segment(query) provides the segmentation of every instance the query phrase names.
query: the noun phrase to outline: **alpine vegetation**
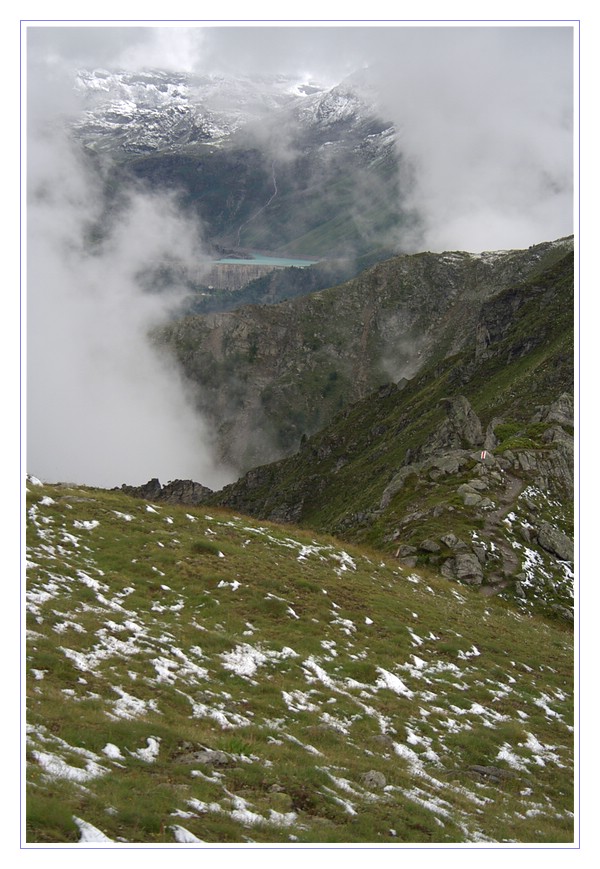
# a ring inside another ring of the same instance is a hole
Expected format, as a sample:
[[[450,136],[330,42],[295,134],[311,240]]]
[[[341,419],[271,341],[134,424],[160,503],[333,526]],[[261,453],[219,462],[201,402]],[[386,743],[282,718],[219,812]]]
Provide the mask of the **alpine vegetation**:
[[[567,623],[545,618],[451,583],[425,568],[409,568],[376,553],[295,528],[260,522],[220,510],[142,501],[118,492],[43,483],[29,477],[27,497],[28,843],[229,843],[307,842],[420,843],[571,843],[574,837],[572,632]]]

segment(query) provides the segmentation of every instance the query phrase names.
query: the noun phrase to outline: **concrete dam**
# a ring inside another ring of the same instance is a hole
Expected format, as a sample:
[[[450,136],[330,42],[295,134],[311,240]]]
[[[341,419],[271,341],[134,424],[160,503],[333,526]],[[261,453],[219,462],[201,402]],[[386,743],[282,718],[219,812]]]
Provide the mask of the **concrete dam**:
[[[214,263],[209,273],[202,280],[209,288],[234,292],[242,288],[251,281],[276,270],[292,267],[304,268],[315,263],[317,260],[305,260],[260,256],[256,256],[251,259],[245,259],[225,258]]]

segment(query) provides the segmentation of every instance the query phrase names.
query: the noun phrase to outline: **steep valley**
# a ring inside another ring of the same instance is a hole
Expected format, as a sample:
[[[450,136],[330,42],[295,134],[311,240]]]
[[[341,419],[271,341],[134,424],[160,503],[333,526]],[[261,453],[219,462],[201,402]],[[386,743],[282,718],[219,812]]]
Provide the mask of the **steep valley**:
[[[484,321],[505,289],[526,281],[533,281],[572,252],[572,239],[565,239],[524,250],[476,255],[461,253],[403,255],[386,260],[337,286],[274,305],[247,306],[228,312],[186,317],[170,324],[156,338],[172,352],[188,381],[199,409],[216,430],[221,458],[241,472],[297,451],[302,440],[323,428],[338,411],[388,382],[414,378],[426,363],[444,365],[446,360],[469,346],[477,348],[477,361],[481,360],[497,326],[490,321],[491,333]]]

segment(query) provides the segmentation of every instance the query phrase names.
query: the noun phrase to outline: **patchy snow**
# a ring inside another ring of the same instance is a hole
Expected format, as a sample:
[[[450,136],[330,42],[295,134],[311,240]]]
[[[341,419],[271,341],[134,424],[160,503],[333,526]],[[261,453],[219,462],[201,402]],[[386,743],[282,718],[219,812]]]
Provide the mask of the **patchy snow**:
[[[223,730],[229,730],[250,725],[252,722],[250,718],[239,714],[225,708],[225,704],[221,703],[210,705],[206,703],[196,702],[189,698],[192,708],[192,717],[197,718],[208,718],[216,721]]]
[[[112,690],[116,693],[120,695],[119,700],[112,702],[112,711],[106,711],[108,717],[116,720],[120,718],[127,719],[134,719],[142,716],[146,714],[150,711],[158,711],[157,700],[144,701],[129,694],[119,686],[112,686]]]
[[[249,803],[239,796],[232,796],[232,802],[234,807],[231,813],[231,817],[236,820],[247,826],[269,824],[281,827],[287,827],[296,823],[297,819],[297,815],[295,812],[281,813],[269,809],[269,816],[265,817],[255,812],[251,811],[248,807]]]
[[[299,690],[295,690],[290,692],[282,691],[282,695],[287,707],[290,711],[303,711],[320,712],[320,707],[309,699],[310,695],[316,692],[303,692]]]
[[[264,731],[264,742],[303,750],[306,764],[325,764],[328,741],[321,750],[305,741],[309,726],[339,739],[371,765],[380,757],[403,768],[403,759],[420,784],[407,791],[389,786],[378,796],[357,787],[345,766],[321,767],[332,781],[321,793],[349,814],[362,813],[365,802],[395,794],[435,814],[438,823],[448,815],[469,842],[486,840],[450,795],[460,793],[460,804],[484,805],[480,783],[475,794],[439,772],[455,762],[450,734],[481,731],[508,720],[520,723],[521,741],[503,744],[497,757],[510,767],[530,771],[551,765],[568,767],[568,746],[560,744],[560,735],[542,738],[534,724],[545,716],[560,733],[569,730],[560,715],[569,695],[557,689],[544,691],[543,669],[513,662],[512,675],[484,669],[487,645],[466,647],[474,638],[463,639],[451,662],[436,654],[437,635],[423,624],[423,639],[407,625],[418,619],[420,589],[434,593],[415,573],[407,579],[416,586],[403,591],[412,599],[399,604],[396,641],[383,658],[376,651],[377,634],[359,627],[373,625],[379,615],[354,602],[341,583],[357,565],[346,552],[332,546],[309,545],[243,524],[249,520],[212,521],[213,527],[231,525],[239,536],[238,545],[252,545],[275,554],[280,571],[264,577],[264,585],[252,590],[234,557],[219,566],[220,574],[203,587],[162,563],[170,582],[139,610],[139,585],[155,574],[150,561],[158,541],[149,537],[137,554],[138,567],[131,578],[99,570],[85,544],[96,545],[96,534],[66,537],[56,513],[49,523],[40,508],[43,498],[31,510],[37,545],[30,550],[37,563],[27,598],[28,607],[46,633],[29,632],[30,644],[59,632],[63,645],[56,648],[88,679],[74,677],[63,702],[70,704],[96,698],[105,704],[100,715],[115,721],[169,711],[165,700],[172,692],[187,708],[188,719],[208,718],[201,729],[230,731],[233,746],[237,729],[252,726]],[[137,720],[135,750],[107,742],[99,756],[81,752],[39,727],[30,750],[40,782],[57,777],[79,789],[95,778],[133,764],[143,768],[159,759],[160,741],[157,736],[141,736]],[[208,802],[194,801],[172,811],[173,821],[215,812],[246,827],[299,825],[295,813],[270,811],[262,801],[254,805],[227,790],[228,770],[190,769],[190,784],[211,784],[202,794]],[[270,649],[263,615],[244,608],[251,591],[282,603],[290,642],[302,651],[302,658],[290,647]],[[360,558],[360,569],[369,572],[375,588],[394,589],[405,574],[364,563]],[[292,579],[309,571],[317,558],[324,573],[310,601]],[[145,506],[135,512],[136,520],[165,537],[164,525],[147,515],[156,511]],[[203,842],[177,822],[166,833],[179,843]],[[50,681],[48,669],[30,669],[36,698]],[[240,762],[275,766],[271,759],[240,755]],[[439,588],[453,609],[465,596]],[[80,841],[108,841],[91,827]],[[369,730],[381,733],[381,746],[360,737]],[[91,532],[93,520],[79,520],[71,527]],[[364,662],[365,682],[348,677],[362,672],[350,662]],[[530,800],[522,809],[532,818],[541,810]],[[92,692],[99,680],[105,680],[104,697]],[[262,643],[236,642],[258,633]],[[456,700],[456,691],[465,692],[466,704]],[[185,608],[185,632],[177,614]],[[121,606],[131,594],[131,612]],[[192,643],[205,638],[205,651]],[[86,614],[82,625],[76,621],[79,611]],[[72,544],[61,551],[55,541]],[[538,679],[536,690],[531,694],[532,679]],[[290,577],[282,570],[286,558]],[[161,581],[153,577],[154,593]],[[264,689],[260,704],[253,700]],[[494,619],[491,605],[485,616]]]
[[[158,756],[160,748],[160,737],[147,737],[147,747],[138,749],[130,754],[148,763],[154,762]]]
[[[199,843],[204,841],[198,838],[183,827],[179,825],[174,825],[169,828],[173,831],[174,837],[176,842],[185,844],[186,843]]]
[[[32,754],[40,766],[50,778],[65,779],[79,783],[84,783],[90,781],[106,774],[108,770],[100,765],[94,759],[88,758],[84,768],[70,765],[61,757],[55,754],[49,752],[33,750]]]
[[[456,656],[460,659],[468,659],[472,657],[476,657],[481,654],[477,647],[473,645],[470,650],[464,652],[460,649]]]
[[[349,554],[342,550],[340,553],[332,553],[330,557],[339,562],[340,567],[334,570],[337,575],[341,575],[341,573],[349,569],[356,570],[356,564],[353,558]]]
[[[545,712],[547,717],[560,717],[557,712],[550,707],[549,703],[552,702],[552,698],[545,694],[543,694],[539,697],[534,699],[534,703],[541,708]]]
[[[391,690],[395,693],[410,699],[415,695],[398,677],[381,667],[377,667],[377,671],[381,677],[377,680],[376,685],[381,688],[387,688]]]
[[[245,643],[237,646],[230,652],[219,655],[223,661],[223,667],[242,677],[250,677],[254,675],[259,667],[270,661],[292,657],[296,657],[298,654],[288,647],[284,647],[280,652],[264,650]]]
[[[79,829],[80,831],[79,843],[93,843],[112,842],[112,840],[91,824],[73,815],[73,820]]]
[[[511,747],[508,743],[504,743],[497,755],[495,760],[503,760],[512,768],[521,771],[528,771],[528,767],[513,751]]]

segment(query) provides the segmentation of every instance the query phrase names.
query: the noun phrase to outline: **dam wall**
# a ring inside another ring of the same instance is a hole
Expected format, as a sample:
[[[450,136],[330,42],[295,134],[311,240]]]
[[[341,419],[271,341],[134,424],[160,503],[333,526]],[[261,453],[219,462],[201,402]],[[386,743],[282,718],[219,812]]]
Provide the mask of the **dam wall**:
[[[228,263],[218,263],[213,265],[211,271],[204,277],[202,282],[210,288],[220,290],[237,291],[253,280],[285,266],[281,265],[262,264]]]

